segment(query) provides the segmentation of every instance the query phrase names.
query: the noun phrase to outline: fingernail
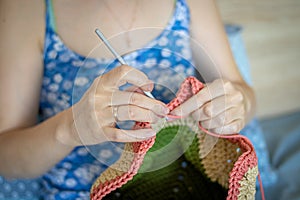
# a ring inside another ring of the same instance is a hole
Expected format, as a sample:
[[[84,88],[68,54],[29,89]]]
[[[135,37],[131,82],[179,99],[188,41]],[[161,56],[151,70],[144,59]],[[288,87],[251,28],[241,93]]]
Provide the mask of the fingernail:
[[[148,137],[152,137],[156,135],[156,131],[155,131],[152,129],[150,129],[147,133]]]
[[[168,107],[162,106],[161,105],[161,110],[164,115],[166,115],[170,112]]]
[[[153,82],[151,81],[150,80],[147,87],[148,91],[152,91],[153,87]]]
[[[155,104],[157,105],[154,105],[153,110],[156,114],[163,115],[165,115],[169,113],[169,109],[166,107],[159,104]]]

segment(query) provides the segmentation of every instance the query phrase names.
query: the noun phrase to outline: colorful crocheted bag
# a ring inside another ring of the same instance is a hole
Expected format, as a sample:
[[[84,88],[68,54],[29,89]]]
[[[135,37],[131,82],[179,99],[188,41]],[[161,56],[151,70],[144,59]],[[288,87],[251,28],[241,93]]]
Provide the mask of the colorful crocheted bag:
[[[226,199],[254,199],[256,190],[256,181],[257,175],[260,180],[257,164],[258,162],[255,151],[250,141],[244,136],[237,134],[225,135],[215,134],[208,131],[201,127],[200,123],[196,122],[190,117],[181,118],[169,115],[169,122],[163,121],[155,125],[139,122],[135,124],[134,129],[140,129],[152,126],[158,132],[156,136],[148,140],[142,142],[126,143],[122,154],[119,160],[102,173],[94,183],[91,189],[90,199],[95,200],[106,198],[111,199]],[[205,86],[194,77],[188,77],[182,84],[175,98],[167,105],[171,111],[202,89]],[[262,186],[260,181],[261,189],[263,194]],[[165,163],[165,166],[160,166]],[[167,162],[175,160],[174,162]]]

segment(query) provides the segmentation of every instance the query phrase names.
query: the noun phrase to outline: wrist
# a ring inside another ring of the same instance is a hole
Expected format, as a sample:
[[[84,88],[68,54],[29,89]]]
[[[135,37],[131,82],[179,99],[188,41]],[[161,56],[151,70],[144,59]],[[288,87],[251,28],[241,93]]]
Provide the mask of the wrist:
[[[243,94],[244,98],[245,117],[246,124],[247,123],[253,118],[255,114],[256,106],[255,95],[253,90],[250,86],[245,83],[237,83],[236,85],[238,90]]]
[[[58,124],[56,129],[55,136],[56,141],[63,145],[74,148],[74,147],[82,145],[81,144],[79,137],[77,133],[75,124],[73,118],[74,120],[73,116],[72,107],[58,114],[59,115],[60,115]]]

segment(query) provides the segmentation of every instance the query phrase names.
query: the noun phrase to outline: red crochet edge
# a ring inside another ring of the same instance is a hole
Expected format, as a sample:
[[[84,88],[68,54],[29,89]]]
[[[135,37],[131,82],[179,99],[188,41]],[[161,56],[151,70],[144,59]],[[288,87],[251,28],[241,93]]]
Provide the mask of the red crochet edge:
[[[212,133],[202,127],[199,122],[199,128],[204,132],[215,137],[225,138],[235,143],[239,143],[240,147],[244,152],[238,159],[235,163],[233,168],[231,171],[229,181],[229,186],[227,200],[234,200],[238,198],[240,185],[239,183],[242,179],[244,174],[251,168],[257,166],[257,159],[255,151],[250,141],[244,136],[237,134],[223,135]],[[90,195],[91,200],[97,200],[101,199],[106,195],[123,185],[133,178],[133,177],[138,171],[148,150],[152,147],[155,141],[155,137],[145,141],[132,143],[133,147],[134,155],[135,155],[131,166],[128,172],[126,172],[122,175],[105,183],[101,183],[96,187],[93,190]],[[204,87],[203,83],[199,82],[195,77],[188,77],[182,84],[177,94],[176,98],[171,101],[168,105],[170,111],[174,109],[185,101],[193,95],[197,93]],[[150,127],[150,123],[137,122],[134,129],[139,129],[143,128]],[[262,197],[264,200],[264,194],[261,182],[260,175],[258,175],[262,192]],[[169,119],[176,118],[182,118],[179,116],[173,116],[169,115]],[[192,89],[192,94],[189,90]],[[185,87],[188,85],[190,87]]]

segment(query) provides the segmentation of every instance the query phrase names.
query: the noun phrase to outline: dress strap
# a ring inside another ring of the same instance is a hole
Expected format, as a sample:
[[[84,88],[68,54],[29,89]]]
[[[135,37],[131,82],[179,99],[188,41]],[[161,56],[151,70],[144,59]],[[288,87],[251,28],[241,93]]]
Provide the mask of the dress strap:
[[[55,14],[54,12],[52,0],[46,0],[46,4],[47,20],[47,28],[52,28],[52,29],[55,33],[57,29],[56,25]]]

